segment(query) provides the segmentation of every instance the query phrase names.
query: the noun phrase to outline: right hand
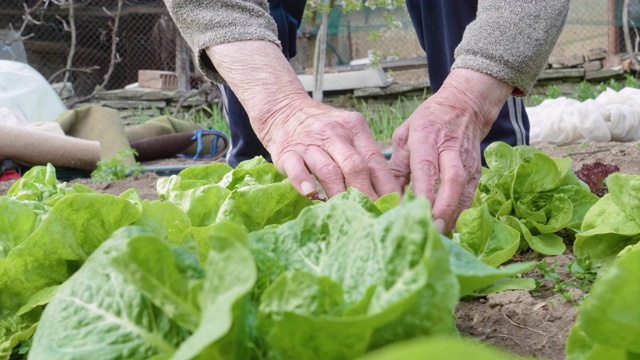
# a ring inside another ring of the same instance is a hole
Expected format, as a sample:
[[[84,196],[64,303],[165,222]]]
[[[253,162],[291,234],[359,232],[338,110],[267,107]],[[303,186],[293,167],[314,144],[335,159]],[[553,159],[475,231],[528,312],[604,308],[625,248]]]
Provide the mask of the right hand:
[[[334,108],[311,99],[288,62],[278,47],[271,42],[254,40],[226,43],[207,48],[206,52],[220,75],[224,78],[243,104],[256,134],[270,154],[277,168],[291,179],[293,185],[301,194],[310,196],[316,193],[313,177],[309,172],[313,173],[330,197],[345,191],[349,186],[353,186],[375,200],[381,195],[392,192],[400,192],[401,188],[388,167],[385,159],[375,142],[365,119],[361,114]]]
[[[401,188],[388,167],[387,162],[374,140],[365,118],[361,114],[333,108],[308,98],[302,100],[298,106],[288,106],[267,122],[268,126],[256,127],[256,133],[270,153],[277,168],[288,176],[300,194],[309,195],[315,193],[314,182],[308,171],[314,174],[323,187],[329,197],[345,191],[349,186],[353,186],[375,200],[381,195],[392,192],[400,192]]]

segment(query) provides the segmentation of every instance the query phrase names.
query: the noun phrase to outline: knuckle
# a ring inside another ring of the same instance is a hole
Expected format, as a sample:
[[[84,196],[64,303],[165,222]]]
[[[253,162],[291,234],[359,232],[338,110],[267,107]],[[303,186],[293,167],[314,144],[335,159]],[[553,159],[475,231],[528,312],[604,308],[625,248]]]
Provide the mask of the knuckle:
[[[353,153],[348,155],[343,159],[341,163],[341,167],[345,174],[362,174],[368,172],[367,162],[365,162],[363,158],[357,154]]]
[[[416,162],[416,170],[418,170],[430,176],[436,176],[438,173],[438,166],[433,160],[424,158]]]
[[[334,163],[330,162],[326,162],[318,167],[316,171],[315,170],[315,175],[324,181],[335,182],[342,181],[342,178],[340,168]]]

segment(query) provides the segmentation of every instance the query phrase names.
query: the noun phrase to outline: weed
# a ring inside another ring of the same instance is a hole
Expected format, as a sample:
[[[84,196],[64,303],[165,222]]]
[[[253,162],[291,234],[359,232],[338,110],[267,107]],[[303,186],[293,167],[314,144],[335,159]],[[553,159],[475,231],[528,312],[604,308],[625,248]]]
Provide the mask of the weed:
[[[584,293],[588,293],[593,283],[596,279],[599,266],[595,264],[588,258],[576,258],[567,265],[566,267],[570,275],[570,279],[564,279],[558,274],[557,269],[558,264],[557,260],[550,264],[546,261],[542,261],[537,264],[537,269],[542,272],[542,277],[552,283],[549,287],[553,293],[561,296],[566,300],[573,303],[575,300],[571,294],[569,289],[578,289]],[[542,288],[546,285],[542,281],[537,280],[537,288]]]
[[[624,86],[616,81],[616,80],[612,78],[607,82],[601,82],[596,88],[597,92],[600,93],[604,92],[609,88],[617,92],[621,90]]]
[[[576,98],[581,101],[584,101],[590,99],[595,99],[597,96],[596,92],[593,87],[590,83],[586,81],[581,81],[576,87]]]
[[[626,80],[625,85],[626,87],[635,88],[640,88],[640,81],[636,78],[630,74],[625,74]]]
[[[97,167],[91,174],[91,179],[97,182],[104,182],[124,179],[125,178],[130,175],[139,175],[144,169],[138,161],[132,165],[126,165],[123,161],[124,158],[133,155],[138,155],[135,150],[130,148],[130,149],[120,151],[117,155],[107,160],[102,160],[97,163]]]
[[[545,94],[547,98],[552,99],[558,98],[564,96],[556,85],[550,85],[547,89]]]

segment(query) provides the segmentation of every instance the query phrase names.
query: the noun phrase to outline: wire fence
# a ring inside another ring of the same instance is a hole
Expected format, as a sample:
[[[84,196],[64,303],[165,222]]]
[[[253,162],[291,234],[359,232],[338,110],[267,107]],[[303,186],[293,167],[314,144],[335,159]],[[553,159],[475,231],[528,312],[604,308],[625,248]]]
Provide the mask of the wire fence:
[[[65,77],[72,83],[77,97],[91,94],[97,86],[104,85],[104,89],[117,89],[137,81],[137,72],[141,69],[175,71],[176,43],[179,34],[170,18],[162,0],[12,0],[0,2],[0,58],[27,62],[53,83],[62,81]],[[408,15],[405,9],[388,10],[376,9],[343,14],[338,11],[332,12],[328,33],[328,65],[333,66],[352,64],[361,61],[377,61],[424,57],[424,52],[418,42]],[[586,54],[591,48],[602,48],[614,54],[626,52],[622,31],[622,0],[573,0],[567,23],[554,50],[555,55]],[[310,66],[314,29],[303,25],[299,39],[298,71]],[[632,25],[640,21],[640,0],[630,0],[629,15]],[[406,81],[423,81],[427,73],[422,69],[402,75],[407,77]],[[637,49],[640,37],[632,26],[633,43]],[[397,74],[396,80],[401,79],[401,74]],[[73,58],[69,63],[70,52]]]

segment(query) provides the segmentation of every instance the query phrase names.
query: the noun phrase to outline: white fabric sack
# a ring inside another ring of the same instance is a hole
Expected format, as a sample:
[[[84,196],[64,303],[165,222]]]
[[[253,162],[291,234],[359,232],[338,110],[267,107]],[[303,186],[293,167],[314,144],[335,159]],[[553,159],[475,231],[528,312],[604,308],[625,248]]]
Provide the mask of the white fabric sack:
[[[531,142],[548,142],[553,144],[560,145],[582,142],[595,142],[618,141],[623,142],[640,141],[640,89],[625,88],[618,92],[609,88],[594,100],[580,101],[563,97],[555,99],[548,99],[542,102],[539,106],[527,108],[531,126]]]
[[[546,142],[558,145],[582,142],[610,141],[611,135],[605,121],[609,114],[606,108],[592,100],[582,103],[578,100],[562,97],[546,100],[539,106],[527,108],[531,126],[530,133],[531,142]]]
[[[42,75],[27,64],[8,60],[0,60],[0,108],[5,107],[30,122],[50,122],[55,120],[66,108],[64,104],[52,87]]]

